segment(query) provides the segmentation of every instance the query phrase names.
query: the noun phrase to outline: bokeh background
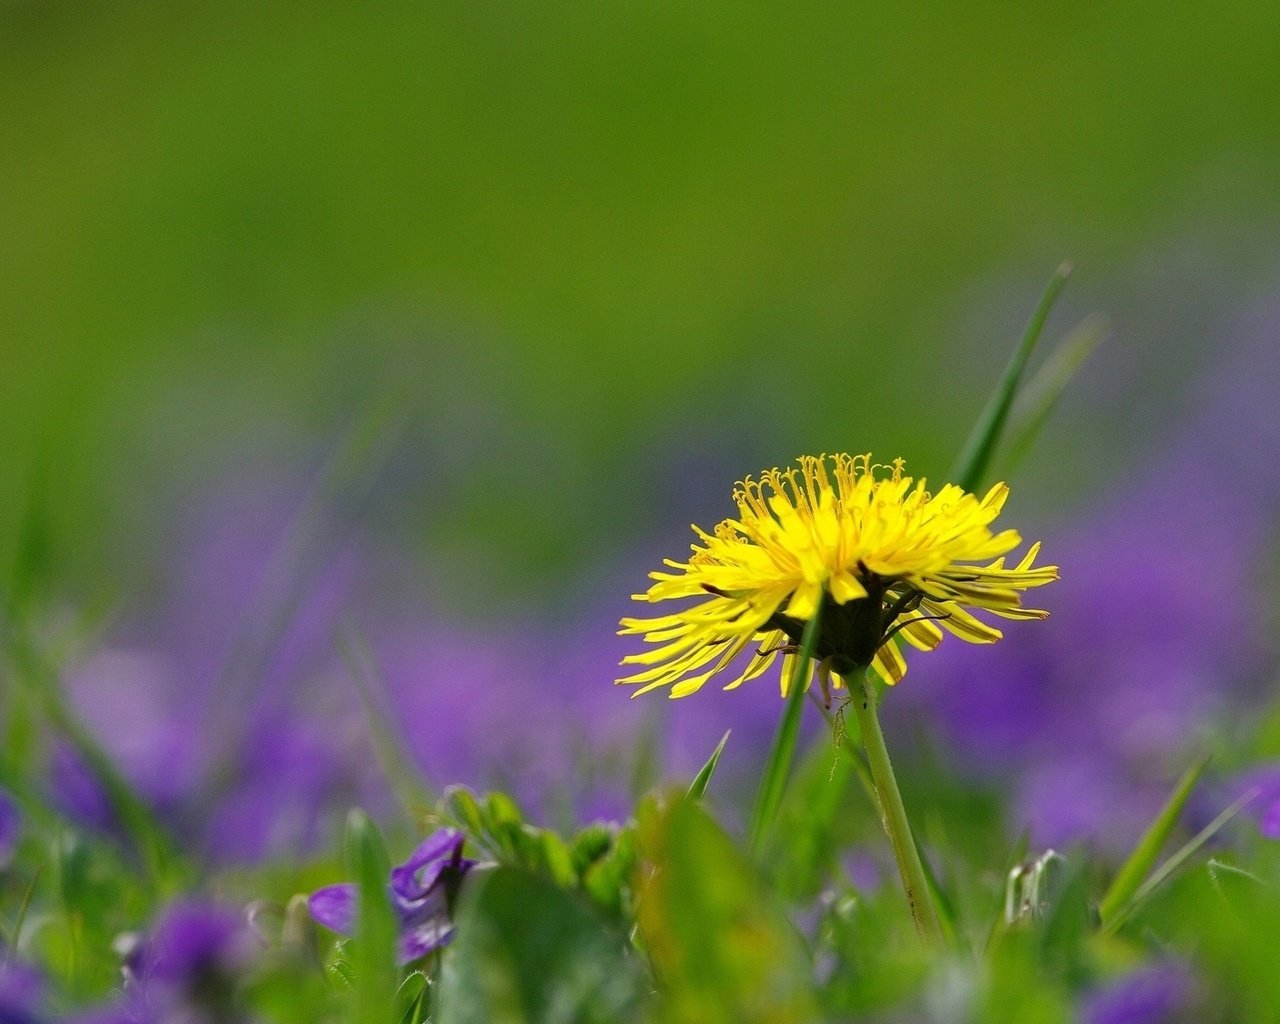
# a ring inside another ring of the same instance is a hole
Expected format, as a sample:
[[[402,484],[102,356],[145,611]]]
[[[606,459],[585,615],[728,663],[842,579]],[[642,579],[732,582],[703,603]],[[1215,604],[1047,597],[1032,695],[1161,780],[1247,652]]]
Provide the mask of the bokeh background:
[[[728,726],[724,800],[748,790],[780,706],[772,680],[733,694],[633,701],[610,685],[623,646],[612,630],[647,571],[727,513],[733,480],[806,451],[871,451],[935,478],[945,472],[1053,269],[1066,258],[1077,267],[1045,335],[1048,348],[1096,312],[1110,331],[1011,480],[1009,519],[1063,566],[1048,624],[1017,629],[996,650],[939,650],[890,697],[896,728],[917,738],[919,800],[940,763],[1008,796],[1008,827],[1047,842],[1123,843],[1197,748],[1228,744],[1266,768],[1274,749],[1251,728],[1274,680],[1274,515],[1280,494],[1280,122],[1280,9],[1271,5],[926,5],[786,6],[746,3],[231,3],[5,3],[0,6],[0,546],[8,616],[39,635],[89,726],[182,837],[211,856],[244,861],[328,843],[347,805],[393,806],[370,722],[388,722],[429,784],[509,785],[547,821],[621,814],[636,788],[693,772]],[[109,830],[107,810],[71,751],[54,738],[23,753],[41,764],[52,801]]]

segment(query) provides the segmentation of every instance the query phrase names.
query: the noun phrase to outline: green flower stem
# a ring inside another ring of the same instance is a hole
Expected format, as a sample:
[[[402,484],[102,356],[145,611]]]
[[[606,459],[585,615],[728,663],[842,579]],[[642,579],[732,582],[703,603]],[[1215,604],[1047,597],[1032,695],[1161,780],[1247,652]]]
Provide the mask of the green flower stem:
[[[857,687],[853,695],[853,702],[864,745],[879,801],[883,825],[888,835],[899,870],[903,887],[918,931],[927,944],[934,944],[941,939],[941,927],[926,876],[911,831],[877,715],[877,695],[867,672],[850,674],[849,682]]]

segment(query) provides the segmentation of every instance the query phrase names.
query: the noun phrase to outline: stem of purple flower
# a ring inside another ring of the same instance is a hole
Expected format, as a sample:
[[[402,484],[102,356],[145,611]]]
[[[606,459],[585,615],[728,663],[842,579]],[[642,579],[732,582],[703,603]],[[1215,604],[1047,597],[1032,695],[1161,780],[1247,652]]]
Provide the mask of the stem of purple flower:
[[[940,941],[942,934],[939,918],[912,833],[884,740],[877,713],[877,694],[867,671],[852,673],[849,681],[853,690],[853,703],[880,807],[882,822],[891,844],[905,893],[917,930],[926,943],[932,945]]]

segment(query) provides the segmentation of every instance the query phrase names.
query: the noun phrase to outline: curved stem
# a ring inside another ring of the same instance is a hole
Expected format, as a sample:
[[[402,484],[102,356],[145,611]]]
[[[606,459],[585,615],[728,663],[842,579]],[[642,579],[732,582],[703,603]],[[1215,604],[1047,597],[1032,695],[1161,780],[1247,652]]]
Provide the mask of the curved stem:
[[[853,702],[880,806],[882,822],[890,841],[916,928],[926,943],[933,944],[941,939],[941,927],[926,876],[915,844],[880,726],[877,713],[877,695],[866,671],[850,673],[849,683],[856,685]]]

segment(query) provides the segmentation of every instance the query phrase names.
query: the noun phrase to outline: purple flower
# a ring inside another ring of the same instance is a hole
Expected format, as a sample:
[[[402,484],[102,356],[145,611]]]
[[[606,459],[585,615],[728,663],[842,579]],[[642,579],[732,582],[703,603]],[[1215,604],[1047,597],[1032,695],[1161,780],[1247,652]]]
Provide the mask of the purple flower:
[[[0,870],[4,869],[11,861],[21,833],[21,816],[16,804],[3,789],[0,789]]]
[[[477,862],[461,857],[465,837],[455,830],[443,829],[435,832],[419,845],[407,861],[392,870],[387,894],[397,916],[400,930],[398,960],[403,966],[451,942],[453,932],[451,913],[454,896],[463,877]],[[345,935],[354,934],[358,905],[358,887],[351,882],[326,886],[312,894],[308,903],[313,918],[326,927]]]
[[[37,1024],[45,1018],[40,1012],[44,994],[43,980],[35,969],[20,963],[6,963],[0,960],[0,1024]]]
[[[1194,993],[1193,979],[1185,968],[1175,964],[1165,963],[1138,970],[1091,992],[1082,1000],[1080,1018],[1082,1024],[1168,1024],[1187,1019],[1183,1014]]]
[[[173,903],[125,960],[126,987],[131,997],[133,1015],[137,1020],[168,1019],[183,1012],[181,1019],[234,1021],[242,1018],[235,1006],[235,990],[239,979],[252,965],[255,955],[261,947],[261,940],[250,930],[242,913],[234,908],[186,900]]]

